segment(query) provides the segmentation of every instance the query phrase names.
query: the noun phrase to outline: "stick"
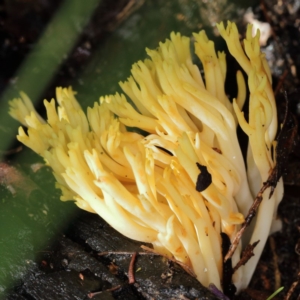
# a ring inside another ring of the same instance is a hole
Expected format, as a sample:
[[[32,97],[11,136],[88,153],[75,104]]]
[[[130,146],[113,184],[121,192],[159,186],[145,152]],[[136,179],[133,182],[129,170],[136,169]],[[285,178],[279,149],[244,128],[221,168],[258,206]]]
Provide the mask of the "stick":
[[[137,252],[133,252],[135,253],[133,254],[129,265],[128,276],[129,280],[129,284],[133,284],[135,281],[134,270],[134,266],[136,258],[138,253]]]
[[[116,286],[106,290],[97,292],[89,293],[88,292],[88,296],[87,294],[88,298],[92,299],[93,297],[100,294],[104,292],[109,292],[114,291],[122,287],[120,286],[122,285],[117,285],[119,286]]]

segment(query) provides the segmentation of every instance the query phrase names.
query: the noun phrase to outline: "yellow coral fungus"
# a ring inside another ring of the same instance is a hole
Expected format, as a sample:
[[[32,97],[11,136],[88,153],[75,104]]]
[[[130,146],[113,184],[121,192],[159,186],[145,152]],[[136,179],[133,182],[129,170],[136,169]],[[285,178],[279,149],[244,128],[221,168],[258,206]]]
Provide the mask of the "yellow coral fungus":
[[[150,58],[134,64],[131,71],[132,76],[120,84],[125,94],[118,94],[102,97],[84,114],[71,88],[56,88],[58,108],[53,100],[45,103],[47,114],[47,122],[43,121],[34,110],[27,96],[12,101],[10,114],[28,127],[27,133],[20,127],[18,139],[43,157],[52,170],[62,194],[61,200],[75,200],[78,207],[98,214],[117,230],[129,238],[151,243],[158,252],[174,257],[193,269],[199,281],[207,287],[211,282],[221,290],[223,262],[220,233],[224,232],[232,239],[237,231],[263,182],[267,179],[270,169],[275,165],[271,153],[277,128],[276,108],[271,85],[270,71],[264,57],[259,48],[259,32],[253,38],[251,24],[247,30],[247,34],[242,47],[235,24],[228,22],[226,29],[222,23],[217,26],[230,51],[248,76],[248,86],[250,91],[248,123],[241,112],[246,96],[246,85],[241,72],[237,72],[238,96],[232,102],[228,98],[224,89],[226,74],[225,53],[215,53],[214,43],[208,39],[204,31],[194,35],[195,43],[195,52],[201,61],[204,69],[205,81],[201,75],[199,69],[192,61],[190,50],[190,39],[179,34],[171,33],[171,39],[159,44],[158,50],[146,50]],[[233,281],[239,290],[248,284],[269,232],[276,213],[277,206],[282,197],[282,182],[280,182],[272,198],[263,202],[250,237],[251,242],[261,240],[259,245],[254,251],[256,256],[234,274]],[[246,169],[236,132],[238,123],[249,137],[249,148]],[[211,184],[199,192],[195,189],[200,172],[197,165],[206,167],[211,177]],[[232,257],[233,265],[238,262],[242,244]],[[130,126],[147,131],[146,135],[127,130]]]

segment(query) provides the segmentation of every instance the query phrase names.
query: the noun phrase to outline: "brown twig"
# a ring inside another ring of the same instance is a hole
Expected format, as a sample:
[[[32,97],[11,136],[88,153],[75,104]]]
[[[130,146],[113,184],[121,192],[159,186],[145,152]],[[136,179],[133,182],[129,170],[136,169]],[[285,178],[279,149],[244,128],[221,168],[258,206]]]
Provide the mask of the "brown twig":
[[[141,248],[148,252],[138,252],[138,255],[155,255],[164,257],[169,260],[181,266],[187,273],[193,277],[197,277],[196,275],[190,267],[183,263],[173,258],[166,255],[164,255],[155,251],[155,250],[144,245],[142,245]],[[119,251],[104,251],[106,252],[102,252],[98,253],[98,256],[113,255],[133,255],[132,260],[136,252],[120,251]],[[130,277],[130,266],[129,267],[128,277]],[[134,265],[134,261],[133,259],[133,263],[131,259],[130,265],[131,265],[132,262]],[[129,279],[129,283],[131,283],[130,280],[130,278]],[[135,281],[131,282],[134,283],[134,282]]]
[[[129,266],[128,274],[129,284],[133,284],[135,281],[134,270],[134,266],[136,258],[138,253],[136,252],[134,252],[134,254],[132,256]]]
[[[229,250],[224,259],[225,262],[232,257],[246,229],[250,224],[252,220],[255,216],[258,209],[263,199],[263,194],[266,189],[270,187],[270,185],[267,181],[262,187],[249,210],[248,214],[245,219],[245,221],[242,225],[241,229],[237,232],[233,240]]]
[[[257,241],[252,244],[247,245],[242,254],[241,258],[234,268],[233,269],[233,273],[237,271],[241,266],[246,264],[253,255],[254,257],[254,255],[253,251],[255,247],[256,247],[259,242],[260,241]]]
[[[88,298],[92,299],[93,297],[100,294],[104,292],[109,292],[114,291],[122,287],[120,286],[122,285],[118,285],[118,286],[113,287],[109,289],[103,290],[105,291],[93,292],[87,294]]]
[[[17,147],[9,150],[4,151],[0,151],[0,155],[3,155],[8,156],[19,152],[22,151],[23,148],[21,144],[20,146]]]
[[[296,281],[292,283],[292,284],[285,297],[284,300],[289,300],[296,288],[300,281],[300,271],[297,276],[298,277]]]
[[[145,0],[138,0],[140,1],[133,0],[129,0],[125,7],[119,12],[110,24],[108,24],[108,30],[111,31],[115,30],[119,25],[129,17],[132,13],[138,9],[144,4]]]

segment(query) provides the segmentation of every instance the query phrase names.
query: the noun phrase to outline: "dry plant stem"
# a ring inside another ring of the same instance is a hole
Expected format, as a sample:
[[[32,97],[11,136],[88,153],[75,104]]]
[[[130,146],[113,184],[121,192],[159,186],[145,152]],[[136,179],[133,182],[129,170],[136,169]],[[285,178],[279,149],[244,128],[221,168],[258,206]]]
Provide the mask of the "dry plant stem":
[[[21,144],[20,146],[19,146],[16,148],[10,150],[4,151],[0,151],[1,156],[2,155],[4,155],[8,156],[19,152],[22,151],[23,148]]]
[[[133,284],[135,281],[134,270],[134,266],[136,258],[138,253],[136,252],[134,252],[134,254],[132,256],[129,266],[128,274],[129,284]]]
[[[293,282],[293,283],[290,288],[284,299],[285,300],[289,300],[296,288],[300,281],[300,271],[297,276],[298,277],[297,281]]]
[[[138,9],[144,4],[144,0],[137,1],[135,0],[130,0],[124,8],[116,15],[115,20],[108,25],[108,30],[111,31],[115,30],[119,25],[129,17],[132,13]]]
[[[111,292],[116,290],[122,287],[120,286],[122,285],[117,285],[119,286],[116,286],[112,288],[102,291],[90,293],[87,294],[88,298],[92,299],[93,297],[100,294],[104,292]]]
[[[196,275],[191,268],[179,261],[173,258],[169,257],[166,255],[161,254],[155,251],[155,250],[143,245],[140,247],[144,250],[148,251],[152,254],[157,255],[164,257],[173,262],[174,262],[182,267],[187,273],[193,277],[197,277]]]
[[[224,259],[225,263],[229,258],[231,258],[235,251],[246,229],[250,224],[253,218],[254,218],[263,199],[263,194],[265,190],[271,186],[270,183],[266,182],[262,187],[258,193],[256,198],[249,210],[247,217],[246,216],[245,221],[242,225],[241,229],[237,232],[233,240],[229,250]]]
[[[240,260],[237,264],[233,269],[232,273],[236,272],[241,266],[246,264],[253,255],[254,257],[254,255],[253,251],[256,246],[260,242],[258,241],[252,244],[247,245],[245,249],[242,254],[242,256]]]

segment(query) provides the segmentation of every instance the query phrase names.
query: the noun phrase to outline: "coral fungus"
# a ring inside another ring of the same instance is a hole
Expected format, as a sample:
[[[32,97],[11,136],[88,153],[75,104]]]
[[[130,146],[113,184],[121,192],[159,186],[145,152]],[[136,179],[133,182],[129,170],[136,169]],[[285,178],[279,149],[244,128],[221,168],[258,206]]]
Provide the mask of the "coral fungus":
[[[57,108],[54,100],[44,102],[47,112],[47,122],[43,121],[30,105],[26,94],[12,101],[10,114],[28,127],[27,133],[20,126],[18,139],[44,158],[46,164],[52,168],[58,187],[62,192],[61,200],[74,200],[79,208],[98,214],[114,228],[127,237],[152,244],[157,252],[171,256],[192,268],[202,285],[214,284],[218,289],[222,289],[222,272],[223,262],[221,232],[225,234],[232,240],[260,188],[275,164],[273,154],[275,137],[277,130],[277,117],[269,67],[259,47],[259,31],[254,38],[249,24],[245,40],[241,44],[235,23],[228,22],[226,29],[222,23],[217,25],[221,35],[226,41],[229,51],[246,73],[249,91],[249,115],[246,120],[241,111],[248,91],[242,72],[238,71],[236,76],[238,91],[236,99],[229,101],[224,88],[226,73],[226,62],[225,53],[215,51],[213,42],[208,39],[204,31],[193,35],[195,52],[204,67],[204,79],[192,59],[190,48],[190,38],[175,33],[155,50],[146,49],[149,58],[134,64],[131,71],[132,76],[120,84],[124,94],[104,96],[84,113],[76,99],[71,88],[56,88]],[[276,215],[277,206],[283,195],[283,186],[281,180],[271,198],[263,201],[253,225],[248,231],[247,243],[261,240],[254,250],[255,255],[248,263],[237,270],[233,276],[233,282],[239,290],[248,285]],[[238,124],[249,137],[247,162],[244,162],[236,132]],[[238,263],[243,246],[241,242],[232,258],[233,265]],[[267,189],[263,198],[269,198]],[[205,178],[206,184],[200,184]],[[203,187],[196,190],[196,185]]]

